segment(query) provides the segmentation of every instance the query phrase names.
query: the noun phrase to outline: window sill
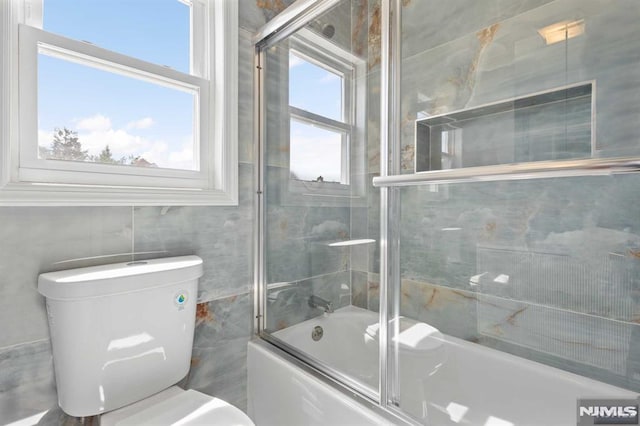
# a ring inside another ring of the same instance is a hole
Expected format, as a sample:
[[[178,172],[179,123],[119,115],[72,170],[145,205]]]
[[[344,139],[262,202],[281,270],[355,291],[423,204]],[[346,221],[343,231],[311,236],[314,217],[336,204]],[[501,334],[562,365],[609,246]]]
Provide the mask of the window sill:
[[[227,193],[221,190],[194,190],[162,188],[121,187],[45,184],[11,183],[4,186],[0,191],[0,206],[158,206],[162,205],[209,206],[238,206],[237,192]]]

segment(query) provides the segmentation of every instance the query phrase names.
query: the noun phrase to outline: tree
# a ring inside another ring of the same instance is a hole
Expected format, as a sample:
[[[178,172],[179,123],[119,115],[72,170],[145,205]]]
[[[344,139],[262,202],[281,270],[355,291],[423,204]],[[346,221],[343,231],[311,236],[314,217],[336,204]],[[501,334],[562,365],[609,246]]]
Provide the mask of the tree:
[[[114,159],[112,155],[112,153],[109,147],[109,145],[106,145],[105,147],[100,153],[97,157],[93,157],[92,159],[94,162],[110,164],[121,164],[123,163],[122,159],[119,161]]]
[[[39,154],[38,153],[38,158],[43,159],[50,159],[51,157],[51,149],[42,146],[38,146],[38,150]]]
[[[122,157],[119,159],[114,159],[113,154],[108,145],[97,155],[89,155],[87,150],[83,150],[76,131],[75,132],[65,127],[54,129],[54,138],[49,148],[39,146],[39,158],[59,160],[84,161],[106,164],[126,165],[138,167],[158,167],[157,164],[151,162],[140,156],[129,155],[128,157]]]
[[[90,159],[90,157],[87,150],[82,150],[82,146],[78,139],[77,132],[70,130],[65,127],[61,128],[54,128],[54,138],[50,148],[49,159],[79,161],[86,161]]]

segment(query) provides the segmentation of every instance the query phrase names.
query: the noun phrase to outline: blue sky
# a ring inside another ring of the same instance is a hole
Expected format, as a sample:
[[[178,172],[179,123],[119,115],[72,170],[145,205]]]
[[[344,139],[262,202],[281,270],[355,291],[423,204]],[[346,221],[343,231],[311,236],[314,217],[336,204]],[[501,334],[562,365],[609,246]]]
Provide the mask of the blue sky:
[[[55,127],[67,127],[78,132],[80,141],[92,153],[97,153],[108,143],[115,156],[141,155],[163,167],[193,168],[192,145],[193,96],[188,93],[49,57],[39,55],[39,121],[40,145],[46,146],[51,138],[50,134]],[[44,0],[43,29],[71,38],[87,41],[101,47],[185,72],[189,72],[189,7],[177,0]]]
[[[342,79],[339,75],[307,61],[292,53],[289,56],[290,63],[289,70],[289,84],[290,88],[289,95],[289,101],[290,105],[331,118],[335,120],[342,121]]]
[[[88,41],[105,48],[152,62],[169,66],[183,72],[189,72],[189,40],[190,34],[189,7],[177,0],[44,0],[44,29],[75,39]]]

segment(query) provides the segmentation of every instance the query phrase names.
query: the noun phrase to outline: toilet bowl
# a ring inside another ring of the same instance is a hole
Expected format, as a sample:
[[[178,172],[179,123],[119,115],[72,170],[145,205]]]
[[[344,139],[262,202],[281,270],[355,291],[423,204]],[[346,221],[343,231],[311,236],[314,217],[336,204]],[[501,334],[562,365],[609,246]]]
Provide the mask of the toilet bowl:
[[[157,394],[138,402],[102,415],[100,419],[100,426],[133,426],[156,425],[172,425],[193,426],[197,425],[226,426],[243,426],[253,425],[251,419],[239,409],[222,400],[194,390],[183,390],[177,387],[173,386]]]
[[[189,373],[194,334],[198,279],[202,274],[202,260],[195,255],[106,265],[40,274],[37,287],[46,300],[59,405],[65,413],[75,417],[100,416],[100,425],[253,425],[249,417],[237,408],[219,399],[194,390],[184,390],[174,386]]]

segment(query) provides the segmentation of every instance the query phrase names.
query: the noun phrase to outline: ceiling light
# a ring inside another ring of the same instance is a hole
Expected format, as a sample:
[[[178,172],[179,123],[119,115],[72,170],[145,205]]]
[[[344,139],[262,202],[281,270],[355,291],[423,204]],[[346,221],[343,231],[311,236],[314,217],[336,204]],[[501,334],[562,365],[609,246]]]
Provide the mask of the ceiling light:
[[[582,35],[585,31],[585,25],[584,20],[579,20],[575,21],[564,21],[553,24],[538,30],[538,33],[544,38],[547,45],[549,45]]]

